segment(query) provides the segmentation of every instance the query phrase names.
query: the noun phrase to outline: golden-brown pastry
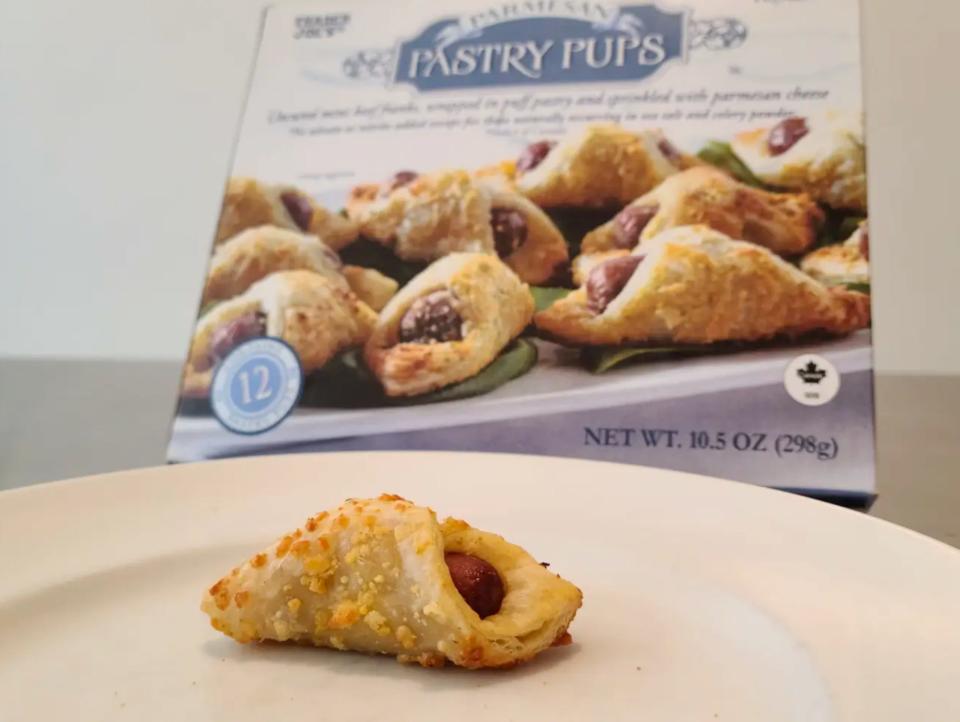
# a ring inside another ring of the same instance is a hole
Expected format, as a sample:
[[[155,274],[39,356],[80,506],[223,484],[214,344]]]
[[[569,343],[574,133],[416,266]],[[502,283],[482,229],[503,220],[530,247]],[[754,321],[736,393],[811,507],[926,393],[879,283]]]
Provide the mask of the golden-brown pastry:
[[[366,185],[354,187],[346,206],[348,215],[358,222],[361,235],[390,247],[399,258],[408,261],[430,262],[452,252],[493,252],[494,247],[490,222],[490,193],[464,171],[444,171],[422,176],[410,171],[401,171],[383,185]]]
[[[832,207],[865,212],[867,207],[866,163],[862,115],[857,114],[830,112],[814,117],[792,117],[784,119],[771,128],[756,129],[736,135],[732,143],[733,150],[758,178],[768,184],[787,189],[807,192],[815,199]]]
[[[523,197],[509,190],[508,185],[481,179],[461,169],[421,175],[402,170],[385,184],[359,186],[354,189],[347,204],[347,211],[358,223],[363,236],[387,246],[403,261],[431,262],[453,252],[479,252],[497,254],[528,283],[543,283],[553,276],[557,268],[568,260],[567,247],[562,235],[542,211]]]
[[[199,319],[193,338],[184,374],[182,393],[186,396],[207,396],[216,365],[244,340],[264,336],[277,337],[288,343],[297,354],[304,372],[308,373],[321,367],[342,350],[363,344],[370,334],[376,322],[376,313],[354,295],[342,277],[328,276],[304,270],[291,270],[272,274],[254,284],[243,294],[215,306]]]
[[[854,284],[870,284],[869,251],[869,233],[867,221],[863,221],[852,235],[843,243],[825,246],[810,253],[802,259],[800,267],[804,272],[828,286]]]
[[[389,301],[396,293],[399,287],[398,282],[374,269],[350,265],[345,265],[341,270],[351,289],[359,299],[378,312],[384,308]]]
[[[523,196],[511,191],[501,189],[492,192],[491,225],[496,252],[504,261],[524,282],[536,285],[548,282],[556,275],[558,269],[564,266],[570,257],[565,239],[549,217],[540,208]]]
[[[340,277],[342,263],[336,253],[316,237],[272,226],[260,226],[243,231],[218,246],[211,260],[202,296],[202,304],[232,298],[244,292],[254,283],[274,272],[299,269],[308,270],[330,277]]]
[[[800,254],[813,245],[824,214],[807,194],[771,193],[742,184],[718,169],[702,165],[671,176],[653,190],[632,202],[610,221],[587,234],[582,241],[582,252],[589,253],[619,249],[629,250],[670,228],[688,225],[706,225],[727,235],[763,246],[780,255],[787,256]]]
[[[391,397],[422,394],[472,377],[493,361],[505,346],[523,330],[532,318],[534,305],[528,286],[496,256],[482,253],[455,253],[436,261],[412,280],[395,295],[381,313],[376,327],[365,346],[365,361]]]
[[[250,178],[234,177],[229,179],[225,193],[214,245],[224,242],[244,230],[259,226],[270,225],[315,235],[334,250],[339,250],[357,238],[356,224],[340,214],[331,212],[315,202],[312,198],[296,188],[288,185],[269,185]]]
[[[442,667],[446,661],[467,668],[508,667],[527,660],[551,646],[569,643],[568,627],[581,604],[581,590],[545,568],[524,550],[495,534],[475,529],[456,518],[438,522],[435,513],[392,494],[373,499],[350,499],[336,509],[310,517],[305,524],[228,573],[204,593],[201,606],[214,628],[242,643],[265,640],[304,643],[336,649],[389,655],[427,667]]]
[[[751,341],[781,336],[797,336],[814,330],[841,335],[869,325],[870,304],[868,295],[824,286],[760,245],[732,239],[703,225],[674,228],[636,248],[631,255],[615,258],[593,268],[583,286],[536,315],[535,323],[541,331],[563,342],[578,345],[617,345],[627,343],[665,342],[699,344],[733,340]]]
[[[660,130],[629,131],[614,125],[592,125],[581,129],[559,142],[541,141],[527,147],[515,164],[516,188],[539,206],[547,208],[563,206],[598,207],[623,206],[651,190],[668,177],[680,171],[700,164],[699,160],[677,150]]]
[[[479,168],[474,173],[475,178],[491,186],[496,189],[505,190],[516,192],[515,179],[516,181],[516,162],[513,160],[507,160]]]
[[[331,278],[343,277],[360,300],[379,312],[398,288],[397,282],[372,269],[342,264],[338,255],[316,237],[271,226],[262,226],[244,231],[217,247],[211,260],[203,293],[202,304],[228,299],[241,294],[257,281],[272,273],[287,270],[309,270]]]

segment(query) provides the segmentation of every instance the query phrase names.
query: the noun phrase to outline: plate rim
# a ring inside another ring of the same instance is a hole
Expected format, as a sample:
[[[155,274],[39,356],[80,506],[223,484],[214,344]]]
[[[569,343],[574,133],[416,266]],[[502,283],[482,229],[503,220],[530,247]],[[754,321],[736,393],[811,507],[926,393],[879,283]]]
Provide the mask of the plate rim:
[[[61,489],[96,483],[112,484],[131,474],[162,474],[167,471],[249,464],[268,466],[295,458],[322,459],[326,457],[374,456],[482,457],[514,458],[546,463],[568,463],[625,468],[673,477],[694,485],[706,484],[719,485],[728,493],[739,493],[769,499],[779,496],[787,504],[796,504],[847,519],[859,518],[868,524],[930,544],[932,549],[945,550],[960,562],[960,549],[908,527],[859,511],[783,489],[759,485],[728,478],[652,466],[614,461],[502,452],[431,450],[353,450],[346,451],[312,452],[233,457],[145,466],[54,480],[0,490],[0,513],[8,499],[56,494]]]

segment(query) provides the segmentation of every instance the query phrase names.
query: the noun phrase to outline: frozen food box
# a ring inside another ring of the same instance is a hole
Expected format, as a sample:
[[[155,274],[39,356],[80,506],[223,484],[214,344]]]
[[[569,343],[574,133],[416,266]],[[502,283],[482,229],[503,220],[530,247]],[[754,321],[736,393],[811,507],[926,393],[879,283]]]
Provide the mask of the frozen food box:
[[[624,5],[556,0],[416,2],[332,0],[272,5],[263,15],[262,36],[207,267],[168,452],[171,462],[278,452],[391,449],[513,452],[626,462],[702,473],[800,492],[856,506],[869,505],[875,490],[869,239],[857,0],[720,0]]]

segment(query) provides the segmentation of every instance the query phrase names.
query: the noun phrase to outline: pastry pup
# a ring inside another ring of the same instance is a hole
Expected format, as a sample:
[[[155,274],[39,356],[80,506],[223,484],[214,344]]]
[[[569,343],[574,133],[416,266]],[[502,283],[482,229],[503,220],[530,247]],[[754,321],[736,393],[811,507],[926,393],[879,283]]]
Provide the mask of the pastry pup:
[[[332,510],[310,517],[305,524],[228,573],[205,592],[201,606],[214,628],[241,642],[268,640],[298,642],[336,649],[389,655],[427,667],[442,666],[446,661],[467,668],[508,667],[530,659],[549,647],[569,642],[567,630],[582,601],[581,591],[540,564],[523,549],[498,536],[452,518],[440,522],[433,511],[391,494],[374,499],[353,499]]]
[[[536,315],[535,322],[540,331],[570,345],[618,345],[628,343],[657,343],[706,344],[721,341],[753,341],[780,336],[798,336],[816,330],[840,336],[870,324],[869,296],[839,288],[828,288],[761,246],[730,238],[705,226],[688,226],[669,230],[628,254],[609,259],[590,270],[584,285]]]

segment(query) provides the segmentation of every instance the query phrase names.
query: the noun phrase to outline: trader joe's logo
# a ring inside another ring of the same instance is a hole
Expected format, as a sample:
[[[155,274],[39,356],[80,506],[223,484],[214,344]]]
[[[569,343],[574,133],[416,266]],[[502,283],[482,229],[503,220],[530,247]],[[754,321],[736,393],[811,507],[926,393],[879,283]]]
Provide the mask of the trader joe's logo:
[[[534,1],[507,3],[482,12],[437,22],[427,28],[416,38],[399,44],[393,82],[412,84],[422,91],[484,86],[630,80],[647,78],[670,60],[685,58],[687,20],[685,12],[666,12],[650,4],[616,7],[599,4],[553,0]]]
[[[315,15],[299,15],[294,18],[293,38],[297,40],[327,38],[342,32],[347,28],[350,20],[350,14],[341,13],[339,14]]]

